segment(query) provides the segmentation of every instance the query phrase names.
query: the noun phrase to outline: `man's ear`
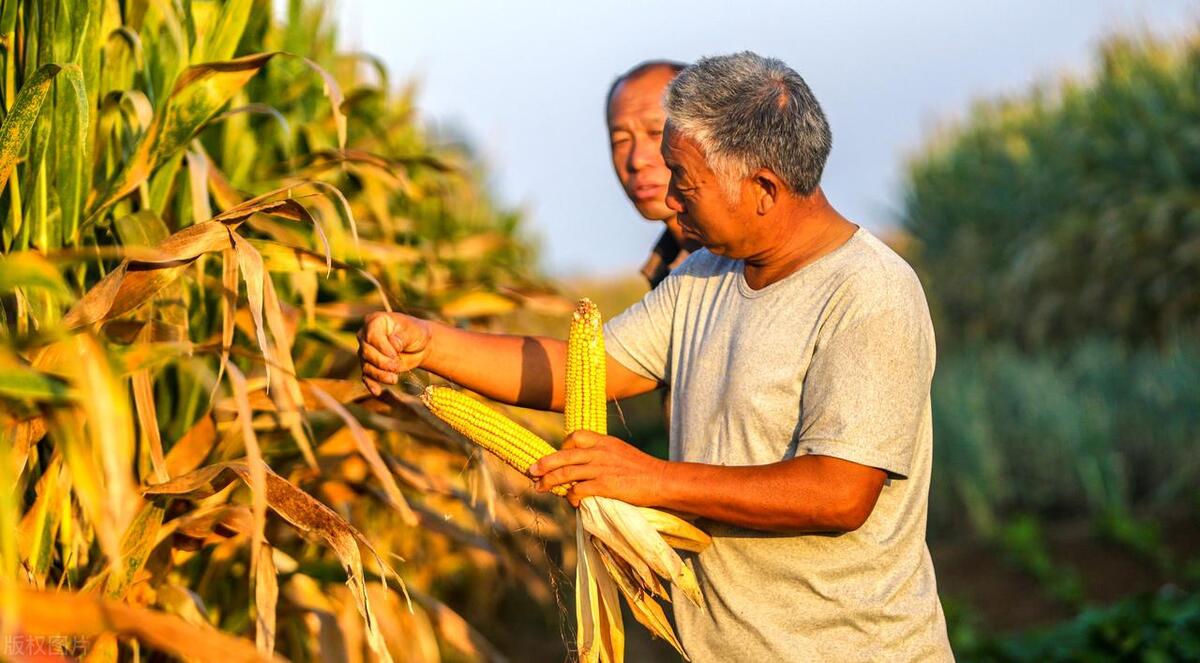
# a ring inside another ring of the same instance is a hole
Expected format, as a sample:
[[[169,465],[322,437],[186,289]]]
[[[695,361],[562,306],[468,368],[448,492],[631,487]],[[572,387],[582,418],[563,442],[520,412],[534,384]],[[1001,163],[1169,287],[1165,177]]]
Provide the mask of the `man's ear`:
[[[760,168],[751,175],[751,180],[756,198],[756,212],[760,215],[766,215],[773,207],[780,202],[780,197],[786,188],[782,181],[772,170],[765,168]]]

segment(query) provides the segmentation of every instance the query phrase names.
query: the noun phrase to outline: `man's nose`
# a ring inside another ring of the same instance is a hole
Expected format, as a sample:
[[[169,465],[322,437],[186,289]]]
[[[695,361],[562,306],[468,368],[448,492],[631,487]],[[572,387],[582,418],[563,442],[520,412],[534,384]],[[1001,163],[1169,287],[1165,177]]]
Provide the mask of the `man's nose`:
[[[668,186],[665,199],[665,203],[670,210],[676,213],[681,213],[685,212],[685,208],[682,199],[679,195],[674,183],[673,177]]]
[[[643,169],[653,164],[655,158],[658,154],[659,146],[651,144],[653,141],[643,139],[641,140],[636,140],[629,156],[629,166],[630,170],[635,172]]]

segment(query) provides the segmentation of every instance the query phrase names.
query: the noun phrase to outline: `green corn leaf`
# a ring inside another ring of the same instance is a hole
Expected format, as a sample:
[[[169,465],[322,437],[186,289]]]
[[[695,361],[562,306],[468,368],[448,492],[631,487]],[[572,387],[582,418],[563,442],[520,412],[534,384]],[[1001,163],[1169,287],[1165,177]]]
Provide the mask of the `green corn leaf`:
[[[194,65],[183,72],[162,108],[155,116],[153,122],[138,144],[138,148],[115,179],[102,199],[93,207],[88,221],[94,221],[99,214],[146,181],[157,166],[181,152],[200,128],[232,98],[276,53],[261,53],[232,60]]]
[[[32,508],[22,523],[20,535],[21,553],[38,588],[42,589],[54,555],[54,542],[57,537],[64,499],[68,494],[69,476],[63,464],[61,456],[56,456],[41,477],[38,488],[38,496]]]
[[[29,138],[33,126],[41,110],[53,79],[61,72],[70,71],[76,72],[67,76],[73,77],[72,84],[76,89],[77,94],[82,92],[82,73],[77,65],[47,64],[37,70],[31,79],[23,85],[2,125],[0,125],[0,192],[4,188]]]
[[[147,210],[143,210],[133,214],[127,215],[117,219],[114,224],[122,245],[126,247],[153,247],[166,240],[170,233],[168,227],[159,216]]]
[[[14,0],[6,0],[3,4],[3,9],[0,15],[0,34],[7,34],[14,31],[17,18],[18,1]]]
[[[121,558],[115,561],[107,576],[103,593],[106,597],[117,599],[123,598],[134,578],[144,565],[156,541],[158,531],[162,524],[165,511],[159,500],[145,503],[124,534],[121,541]]]
[[[207,62],[227,60],[233,57],[238,43],[245,29],[254,0],[229,0],[223,6],[220,14],[209,32],[208,42],[203,54],[203,61]]]
[[[60,301],[71,300],[74,296],[64,281],[57,267],[40,254],[33,252],[18,252],[5,256],[0,256],[0,294],[12,293],[18,288],[29,290],[40,290],[48,293]]]
[[[0,358],[0,398],[7,398],[22,401],[35,401],[53,403],[63,403],[69,401],[71,396],[71,389],[66,383],[59,379],[31,368],[11,359]]]
[[[78,226],[87,194],[91,164],[89,133],[90,112],[88,92],[85,83],[83,70],[78,65],[72,65],[63,71],[64,80],[70,86],[66,89],[71,103],[59,104],[56,132],[62,132],[55,140],[57,152],[56,170],[58,171],[57,192],[61,214],[60,220],[61,230],[58,235],[64,239],[70,237]],[[63,96],[64,88],[59,86],[59,97]]]

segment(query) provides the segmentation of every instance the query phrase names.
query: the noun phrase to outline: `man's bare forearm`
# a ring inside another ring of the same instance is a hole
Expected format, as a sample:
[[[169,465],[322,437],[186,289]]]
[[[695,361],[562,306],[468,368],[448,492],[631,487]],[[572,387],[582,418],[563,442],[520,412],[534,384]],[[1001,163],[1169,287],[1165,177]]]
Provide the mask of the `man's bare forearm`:
[[[439,323],[430,322],[430,350],[421,367],[440,376],[497,401],[529,408],[561,411],[563,406],[566,345],[563,341],[549,338],[493,334],[460,329]]]
[[[514,405],[544,410],[563,411],[565,387],[566,341],[546,337],[503,335],[465,330],[434,322],[427,322],[430,334],[428,353],[420,367],[494,400]],[[656,388],[658,383],[629,371],[608,355],[606,365],[606,392],[609,399],[633,396]]]
[[[763,466],[725,466],[678,462],[666,463],[662,473],[661,491],[657,506],[695,514],[709,519],[758,530],[800,532],[842,532],[857,529],[867,519],[878,497],[885,475],[884,471],[828,457],[811,455]]]

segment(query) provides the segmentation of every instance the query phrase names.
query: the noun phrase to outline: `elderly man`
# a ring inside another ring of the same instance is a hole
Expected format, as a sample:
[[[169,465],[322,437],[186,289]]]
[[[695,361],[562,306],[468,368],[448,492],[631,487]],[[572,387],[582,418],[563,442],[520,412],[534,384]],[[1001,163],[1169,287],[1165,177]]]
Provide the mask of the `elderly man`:
[[[606,98],[606,117],[614,170],[624,191],[641,216],[647,220],[664,222],[665,228],[640,272],[654,288],[693,251],[702,247],[695,239],[686,239],[676,217],[676,212],[667,206],[666,195],[670,177],[661,153],[661,140],[666,116],[662,106],[662,98],[667,85],[686,66],[681,63],[663,60],[653,60],[640,63],[613,81]]]
[[[662,151],[672,175],[667,199],[686,234],[705,245],[635,305],[606,326],[609,397],[624,397],[668,384],[674,389],[670,461],[657,460],[612,437],[579,432],[532,468],[541,490],[572,481],[570,501],[594,494],[694,514],[713,537],[713,545],[692,560],[704,597],[703,610],[677,599],[674,611],[682,643],[693,661],[952,660],[924,535],[932,452],[930,386],[935,342],[923,290],[910,266],[870,233],[840,216],[818,186],[831,143],[828,122],[804,80],[782,62],[745,53],[700,60],[670,83],[665,104],[668,120]],[[375,314],[360,335],[365,379],[373,392],[397,380],[397,372],[420,366],[497,400],[533,407],[562,408],[565,344],[559,340],[478,334],[403,316]]]

